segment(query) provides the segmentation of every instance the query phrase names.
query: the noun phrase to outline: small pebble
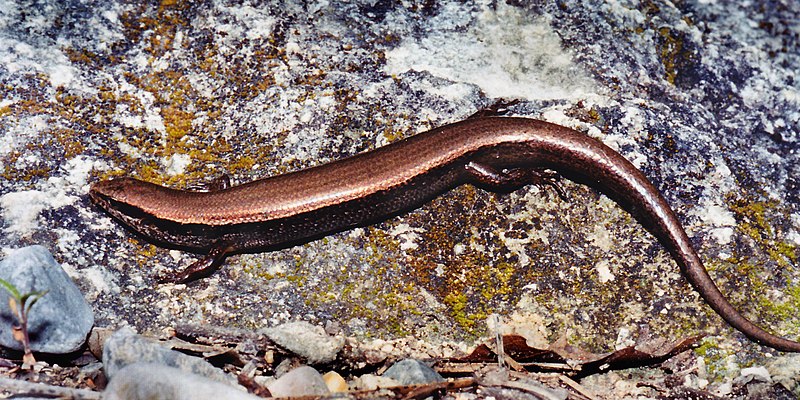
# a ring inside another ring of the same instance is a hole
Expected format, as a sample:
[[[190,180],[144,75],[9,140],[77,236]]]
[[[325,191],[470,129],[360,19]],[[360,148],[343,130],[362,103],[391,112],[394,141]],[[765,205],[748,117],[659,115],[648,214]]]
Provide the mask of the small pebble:
[[[340,393],[348,391],[348,386],[345,380],[341,375],[334,371],[331,371],[326,373],[322,376],[330,392],[335,393]]]
[[[175,368],[151,363],[134,363],[121,369],[110,382],[103,394],[103,400],[222,400],[255,400],[259,398],[235,387]]]
[[[22,296],[32,291],[49,291],[33,305],[28,315],[28,331],[31,339],[30,346],[33,351],[56,354],[70,353],[80,349],[85,342],[94,322],[94,316],[91,308],[76,285],[53,258],[50,252],[42,246],[36,245],[13,250],[0,264],[0,278],[14,285]],[[8,306],[10,294],[4,289],[0,289],[0,327],[0,346],[17,350],[23,350],[22,343],[13,338],[10,327],[17,324],[17,320],[12,314]]]
[[[398,386],[402,386],[399,382],[393,379],[381,376],[378,376],[370,374],[366,374],[361,376],[354,381],[353,384],[354,389],[359,390],[365,390],[370,391],[375,390],[379,388],[386,388]]]
[[[734,383],[741,383],[743,384],[754,380],[757,381],[771,383],[772,379],[768,370],[763,366],[758,366],[754,367],[742,368],[740,372],[740,376],[734,379]]]
[[[383,377],[394,379],[404,385],[424,384],[444,381],[443,377],[430,367],[420,361],[413,359],[405,359],[396,363],[383,373]]]
[[[331,394],[321,374],[311,367],[307,366],[301,366],[283,375],[267,386],[273,397],[319,396]]]
[[[103,347],[108,339],[115,331],[111,329],[107,328],[101,328],[95,327],[89,335],[88,342],[88,348],[93,356],[95,356],[98,360],[102,358],[103,351]]]

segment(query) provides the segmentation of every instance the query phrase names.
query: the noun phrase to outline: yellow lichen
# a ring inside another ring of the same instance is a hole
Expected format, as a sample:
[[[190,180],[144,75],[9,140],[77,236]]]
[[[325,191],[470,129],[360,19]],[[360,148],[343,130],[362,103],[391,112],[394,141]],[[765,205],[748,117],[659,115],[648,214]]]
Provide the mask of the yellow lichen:
[[[659,47],[659,55],[665,71],[665,79],[671,84],[675,85],[675,80],[679,72],[678,66],[679,58],[683,56],[683,41],[678,37],[674,35],[672,29],[668,27],[661,27],[658,31],[662,39],[662,42]]]
[[[730,208],[734,213],[738,222],[737,229],[743,235],[751,239],[754,247],[781,269],[767,272],[766,265],[754,262],[754,257],[750,254],[741,254],[741,250],[737,249],[729,260],[734,266],[739,275],[740,286],[746,288],[748,295],[743,297],[741,301],[756,305],[757,318],[768,325],[785,322],[796,318],[800,313],[800,285],[789,283],[780,289],[787,300],[779,303],[773,298],[774,284],[772,278],[774,274],[787,274],[793,271],[786,268],[798,263],[797,246],[789,242],[781,240],[777,234],[776,223],[788,219],[787,213],[780,210],[780,204],[774,201],[750,201],[746,199],[731,196]],[[800,330],[800,325],[782,326],[782,331],[796,335]]]

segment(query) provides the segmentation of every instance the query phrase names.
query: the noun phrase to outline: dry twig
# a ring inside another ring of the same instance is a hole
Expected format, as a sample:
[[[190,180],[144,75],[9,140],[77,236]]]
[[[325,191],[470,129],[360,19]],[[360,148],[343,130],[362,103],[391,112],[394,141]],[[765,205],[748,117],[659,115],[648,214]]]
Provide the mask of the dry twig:
[[[33,395],[44,395],[54,397],[61,399],[90,400],[98,400],[102,397],[99,392],[83,389],[69,388],[25,381],[2,377],[0,377],[0,386],[5,390],[16,394]]]

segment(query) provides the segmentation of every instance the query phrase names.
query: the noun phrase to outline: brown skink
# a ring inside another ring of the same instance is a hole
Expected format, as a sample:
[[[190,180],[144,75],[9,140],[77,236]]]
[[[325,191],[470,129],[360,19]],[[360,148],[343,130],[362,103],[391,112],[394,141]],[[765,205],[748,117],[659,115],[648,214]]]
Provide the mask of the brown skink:
[[[482,117],[447,125],[368,152],[320,166],[222,189],[202,192],[176,190],[129,178],[114,179],[95,183],[89,192],[93,201],[114,217],[148,239],[163,246],[208,254],[184,271],[173,277],[171,281],[187,281],[213,272],[228,254],[279,249],[305,242],[331,233],[374,223],[416,208],[433,198],[459,185],[470,183],[490,190],[507,191],[532,183],[549,184],[555,177],[550,170],[575,181],[593,186],[615,200],[649,230],[667,249],[686,277],[705,300],[724,320],[754,341],[782,351],[800,352],[800,343],[775,336],[747,320],[730,304],[711,279],[671,207],[643,174],[622,156],[599,141],[569,128],[531,119],[503,117]]]

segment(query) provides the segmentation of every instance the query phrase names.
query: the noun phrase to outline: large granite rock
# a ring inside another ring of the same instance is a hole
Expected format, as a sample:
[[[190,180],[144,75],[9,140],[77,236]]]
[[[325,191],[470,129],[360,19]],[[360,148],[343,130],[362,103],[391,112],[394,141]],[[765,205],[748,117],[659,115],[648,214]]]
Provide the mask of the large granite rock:
[[[21,294],[37,291],[48,291],[32,307],[28,315],[28,330],[31,348],[34,352],[53,353],[68,353],[78,350],[85,342],[94,322],[92,310],[80,291],[46,248],[37,245],[14,250],[0,262],[0,277],[15,286]],[[9,292],[0,289],[0,345],[22,351],[22,344],[12,337],[11,327],[19,323],[8,307]]]

